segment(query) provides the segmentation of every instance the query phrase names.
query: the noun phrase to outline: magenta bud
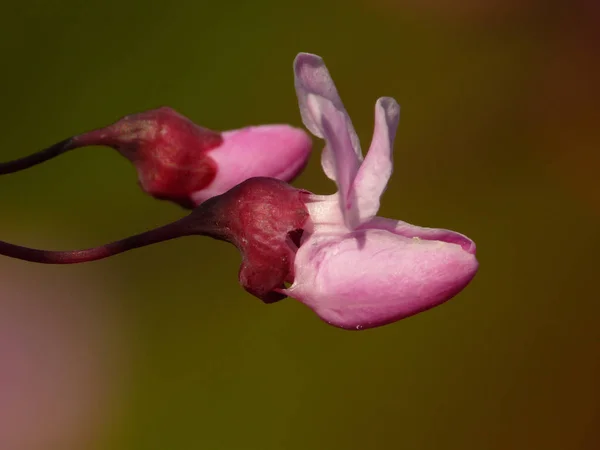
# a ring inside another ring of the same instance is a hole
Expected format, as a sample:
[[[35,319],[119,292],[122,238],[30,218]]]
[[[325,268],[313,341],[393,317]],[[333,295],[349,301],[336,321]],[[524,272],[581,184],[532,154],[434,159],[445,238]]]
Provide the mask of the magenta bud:
[[[284,182],[273,178],[257,177],[246,180],[225,193],[211,198],[198,206],[187,216],[167,225],[111,243],[84,250],[66,251],[51,251],[34,249],[0,241],[0,254],[17,259],[46,264],[73,264],[93,261],[110,257],[134,249],[185,236],[202,235],[232,243],[241,251],[242,261],[239,271],[239,283],[250,293],[267,303],[271,303],[287,297],[283,292],[286,283],[294,282],[294,259],[306,223],[309,219],[309,214],[304,202],[308,192],[296,189]]]
[[[266,176],[288,181],[295,177],[305,165],[312,146],[311,140],[304,131],[285,125],[270,125],[251,127],[221,133],[198,126],[168,106],[124,117],[112,125],[73,137],[73,146],[104,145],[113,147],[134,164],[137,170],[139,182],[144,191],[156,198],[169,200],[190,208],[212,197],[223,193],[249,178],[260,176]]]
[[[243,259],[239,271],[239,283],[250,293],[267,303],[271,303],[287,296],[279,291],[285,288],[284,282],[294,282],[293,263],[304,227],[309,218],[309,214],[304,202],[307,192],[296,189],[282,181],[270,178],[252,178],[240,184],[221,196],[214,197],[198,207],[194,212],[202,210],[204,205],[211,204],[215,205],[211,213],[217,226],[213,228],[213,237],[217,237],[214,232],[224,233],[222,239],[234,244],[240,251]]]
[[[157,109],[126,116],[109,126],[76,136],[72,140],[74,148],[93,145],[105,145],[115,149],[133,163],[137,170],[139,183],[144,191],[156,198],[173,201],[185,207],[192,207],[191,194],[207,187],[214,180],[218,170],[216,162],[208,155],[210,151],[222,145],[223,139],[220,133],[199,126],[169,107],[162,107]]]
[[[214,131],[199,126],[169,107],[162,107],[157,109],[126,116],[109,126],[84,133],[58,143],[42,151],[21,159],[0,164],[0,174],[12,173],[38,164],[75,148],[100,145],[112,147],[133,163],[137,170],[139,183],[144,191],[156,198],[172,201],[190,209],[215,195],[221,194],[249,178],[261,176],[290,181],[304,168],[312,148],[312,141],[303,130],[286,125],[264,125],[223,132]]]

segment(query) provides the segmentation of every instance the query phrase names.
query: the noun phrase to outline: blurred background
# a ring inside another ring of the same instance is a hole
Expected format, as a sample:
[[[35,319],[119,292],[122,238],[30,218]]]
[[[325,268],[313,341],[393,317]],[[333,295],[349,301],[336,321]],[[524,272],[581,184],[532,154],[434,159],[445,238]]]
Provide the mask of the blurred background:
[[[479,449],[597,449],[600,442],[600,298],[597,285],[600,244],[600,3],[595,0],[331,0],[227,2],[34,1],[5,4],[0,20],[2,124],[0,160],[21,157],[67,137],[108,124],[124,115],[168,104],[204,127],[223,130],[255,124],[283,122],[301,126],[293,85],[292,60],[302,50],[324,57],[366,149],[372,133],[374,100],[383,95],[394,96],[403,107],[395,150],[395,174],[384,198],[381,214],[425,226],[449,228],[470,236],[478,244],[479,274],[463,293],[438,308],[385,327],[361,332],[348,332],[325,325],[309,309],[291,299],[267,306],[243,291],[236,281],[240,257],[233,246],[199,237],[163,243],[103,261],[74,266],[44,266],[0,258],[0,446],[1,450],[150,449]],[[1,240],[46,249],[86,248],[133,234],[183,216],[181,208],[146,197],[137,186],[134,167],[111,149],[94,146],[0,180]],[[295,185],[323,194],[335,191],[318,164],[322,142],[315,140],[315,155]]]

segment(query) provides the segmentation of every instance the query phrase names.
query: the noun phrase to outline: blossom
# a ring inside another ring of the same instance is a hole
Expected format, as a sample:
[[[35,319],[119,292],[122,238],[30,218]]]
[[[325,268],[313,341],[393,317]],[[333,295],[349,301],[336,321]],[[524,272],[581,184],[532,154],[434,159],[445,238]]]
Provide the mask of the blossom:
[[[213,131],[199,126],[168,106],[123,117],[111,125],[66,139],[30,156],[0,164],[0,174],[12,173],[32,166],[74,149],[87,146],[102,145],[112,147],[133,163],[137,170],[139,183],[144,191],[158,199],[171,200],[189,209],[211,197],[225,192],[248,178],[259,176],[266,176],[288,181],[296,177],[304,167],[311,152],[312,142],[303,130],[285,124],[253,126],[222,132]]]
[[[392,172],[393,143],[399,118],[399,106],[393,98],[380,98],[375,105],[375,128],[370,148],[363,161],[359,141],[323,60],[316,55],[300,54],[295,61],[295,82],[301,113],[305,126],[316,136],[326,140],[322,161],[324,171],[338,185],[338,192],[330,196],[309,195],[307,203],[310,219],[294,261],[294,284],[283,292],[309,306],[324,320],[339,327],[361,329],[386,324],[430,308],[447,300],[464,288],[478,270],[474,243],[463,235],[446,230],[417,227],[404,222],[374,216],[379,209],[380,197],[385,189]]]
[[[187,216],[171,224],[103,246],[75,252],[51,252],[26,248],[0,241],[0,254],[36,262],[60,264],[83,262],[104,258],[135,248],[183,236],[204,235],[233,243],[243,255],[238,279],[246,290],[268,304],[289,296],[308,306],[322,319],[332,325],[347,329],[364,329],[384,325],[418,313],[447,301],[463,289],[475,275],[478,265],[475,255],[475,244],[466,236],[449,230],[419,227],[400,221],[377,216],[381,197],[391,176],[393,147],[400,108],[394,99],[385,97],[376,101],[374,135],[368,152],[364,160],[358,138],[329,73],[321,58],[310,54],[299,54],[294,64],[296,89],[303,122],[312,133],[327,142],[322,154],[322,170],[337,184],[338,192],[332,195],[317,195],[295,188],[280,180],[264,177],[249,178],[226,192],[204,201]]]

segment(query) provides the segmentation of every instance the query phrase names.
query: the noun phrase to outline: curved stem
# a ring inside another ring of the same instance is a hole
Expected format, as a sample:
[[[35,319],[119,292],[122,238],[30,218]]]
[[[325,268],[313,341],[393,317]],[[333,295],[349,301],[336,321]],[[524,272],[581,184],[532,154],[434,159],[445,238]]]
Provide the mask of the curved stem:
[[[107,244],[85,250],[63,251],[54,251],[34,249],[0,241],[0,254],[10,257],[27,261],[46,264],[73,264],[93,261],[105,258],[134,249],[160,242],[192,234],[198,234],[189,225],[188,216],[173,223]]]
[[[73,145],[73,138],[68,138],[53,145],[45,149],[25,157],[6,162],[0,163],[0,175],[8,174],[23,170],[39,164],[51,159],[75,148]]]

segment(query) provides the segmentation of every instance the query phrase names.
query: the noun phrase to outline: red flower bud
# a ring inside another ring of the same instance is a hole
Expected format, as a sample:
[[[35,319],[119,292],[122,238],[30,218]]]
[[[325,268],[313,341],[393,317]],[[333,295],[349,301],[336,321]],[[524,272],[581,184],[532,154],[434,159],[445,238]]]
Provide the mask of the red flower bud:
[[[112,147],[132,162],[137,169],[139,183],[144,191],[156,198],[173,201],[189,209],[213,196],[221,194],[251,177],[264,176],[290,181],[304,168],[312,146],[311,140],[303,130],[286,125],[266,125],[246,128],[220,133],[197,125],[171,108],[163,107],[157,109],[126,116],[111,125],[72,137],[27,157],[0,164],[0,174],[13,173],[41,163],[73,149],[88,146],[102,145]]]

